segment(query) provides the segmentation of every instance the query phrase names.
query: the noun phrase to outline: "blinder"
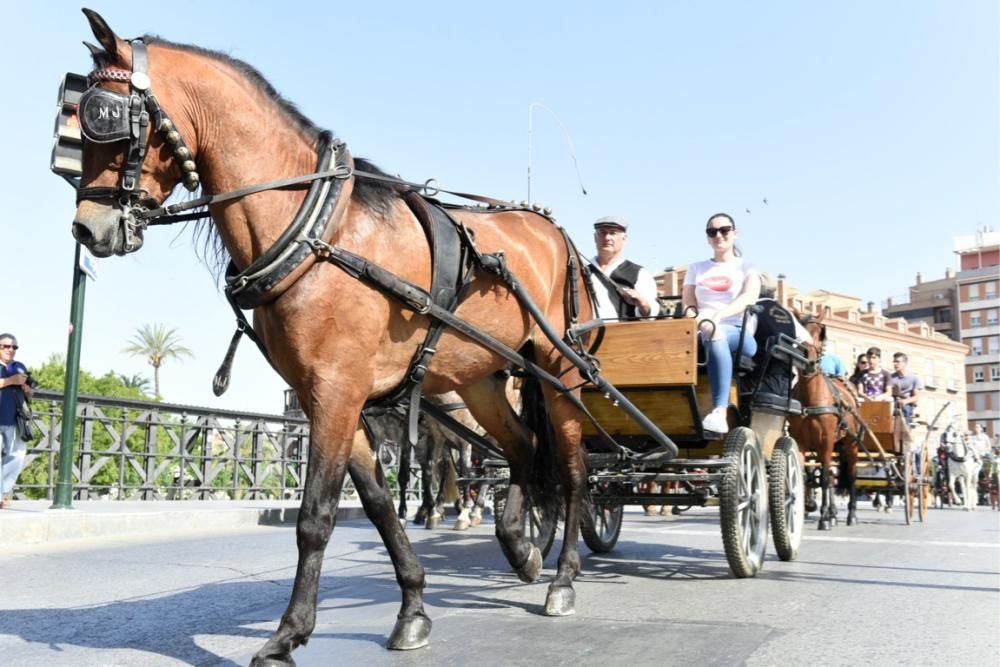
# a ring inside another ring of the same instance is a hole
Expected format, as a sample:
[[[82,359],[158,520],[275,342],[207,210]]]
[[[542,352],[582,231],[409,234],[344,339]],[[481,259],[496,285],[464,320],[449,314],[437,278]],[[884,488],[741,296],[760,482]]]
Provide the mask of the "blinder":
[[[93,86],[81,97],[78,108],[78,118],[82,134],[91,142],[102,144],[130,139],[130,98],[112,91]]]

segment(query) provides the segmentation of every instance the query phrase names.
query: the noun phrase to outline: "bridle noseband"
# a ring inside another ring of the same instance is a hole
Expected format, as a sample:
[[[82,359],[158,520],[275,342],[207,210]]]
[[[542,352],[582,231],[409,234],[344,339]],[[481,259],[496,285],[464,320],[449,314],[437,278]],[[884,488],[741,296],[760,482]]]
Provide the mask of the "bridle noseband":
[[[132,71],[115,67],[97,68],[86,77],[91,86],[80,99],[78,110],[81,132],[87,140],[96,143],[110,143],[127,140],[129,144],[117,187],[87,187],[77,189],[77,201],[111,199],[122,207],[121,221],[124,237],[123,250],[127,253],[138,249],[143,243],[138,231],[145,229],[149,223],[143,213],[149,210],[148,202],[158,205],[147,192],[139,187],[141,168],[148,150],[148,129],[151,121],[155,130],[172,149],[174,157],[182,172],[184,187],[190,191],[196,191],[201,183],[194,157],[170,118],[151,91],[146,45],[140,38],[130,42],[132,50]],[[101,81],[129,83],[130,94],[124,95],[98,87]]]

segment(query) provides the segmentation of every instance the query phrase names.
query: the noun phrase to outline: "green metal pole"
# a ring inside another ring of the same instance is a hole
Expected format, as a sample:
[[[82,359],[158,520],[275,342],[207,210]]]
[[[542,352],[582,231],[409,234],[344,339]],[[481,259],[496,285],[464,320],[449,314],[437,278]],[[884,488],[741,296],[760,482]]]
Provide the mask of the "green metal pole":
[[[72,509],[73,482],[72,473],[74,454],[74,440],[78,390],[83,317],[87,275],[80,269],[81,247],[77,242],[73,267],[73,283],[71,305],[71,330],[68,342],[64,388],[63,415],[58,477],[52,509]]]

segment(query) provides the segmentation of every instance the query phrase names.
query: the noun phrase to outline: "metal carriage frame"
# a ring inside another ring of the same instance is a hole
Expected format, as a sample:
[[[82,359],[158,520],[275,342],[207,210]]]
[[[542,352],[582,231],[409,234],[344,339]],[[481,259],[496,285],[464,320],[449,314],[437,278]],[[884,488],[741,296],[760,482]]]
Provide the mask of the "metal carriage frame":
[[[804,514],[804,474],[798,446],[786,431],[787,418],[802,411],[793,398],[761,392],[762,372],[753,377],[753,370],[765,371],[776,360],[801,368],[809,362],[798,342],[782,334],[769,342],[756,363],[745,357],[736,358],[729,419],[734,428],[725,436],[704,431],[701,422],[711,404],[706,375],[699,373],[697,320],[678,311],[677,317],[652,320],[609,322],[598,320],[581,325],[580,330],[601,327],[592,351],[608,384],[619,388],[613,393],[591,386],[583,389],[583,403],[601,425],[583,425],[588,457],[588,497],[580,532],[591,551],[602,553],[614,549],[619,538],[625,505],[719,506],[724,551],[734,576],[755,577],[763,564],[769,530],[773,533],[776,552],[782,560],[796,559],[801,542]],[[529,503],[522,518],[526,533],[544,553],[552,546],[559,514],[545,503]],[[491,442],[457,423],[435,405],[423,400],[421,410],[470,442],[493,467],[503,464],[502,454]],[[634,409],[678,444],[679,455],[671,458],[646,430],[646,424],[634,419]],[[642,483],[677,483],[674,491],[662,493],[640,491]],[[623,396],[631,409],[621,410]]]

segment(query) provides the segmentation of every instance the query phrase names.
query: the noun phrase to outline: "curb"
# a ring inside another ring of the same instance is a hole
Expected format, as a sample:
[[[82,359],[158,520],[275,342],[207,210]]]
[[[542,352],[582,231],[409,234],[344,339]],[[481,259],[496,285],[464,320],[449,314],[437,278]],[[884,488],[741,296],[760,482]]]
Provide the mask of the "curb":
[[[0,545],[49,543],[90,538],[100,538],[157,533],[181,533],[210,530],[217,531],[243,527],[294,525],[299,513],[298,503],[228,503],[224,501],[195,501],[199,506],[192,506],[190,502],[79,501],[73,509],[50,509],[48,501],[16,501],[14,509],[0,511]],[[349,521],[367,518],[359,503],[342,501],[337,512],[337,521]]]

